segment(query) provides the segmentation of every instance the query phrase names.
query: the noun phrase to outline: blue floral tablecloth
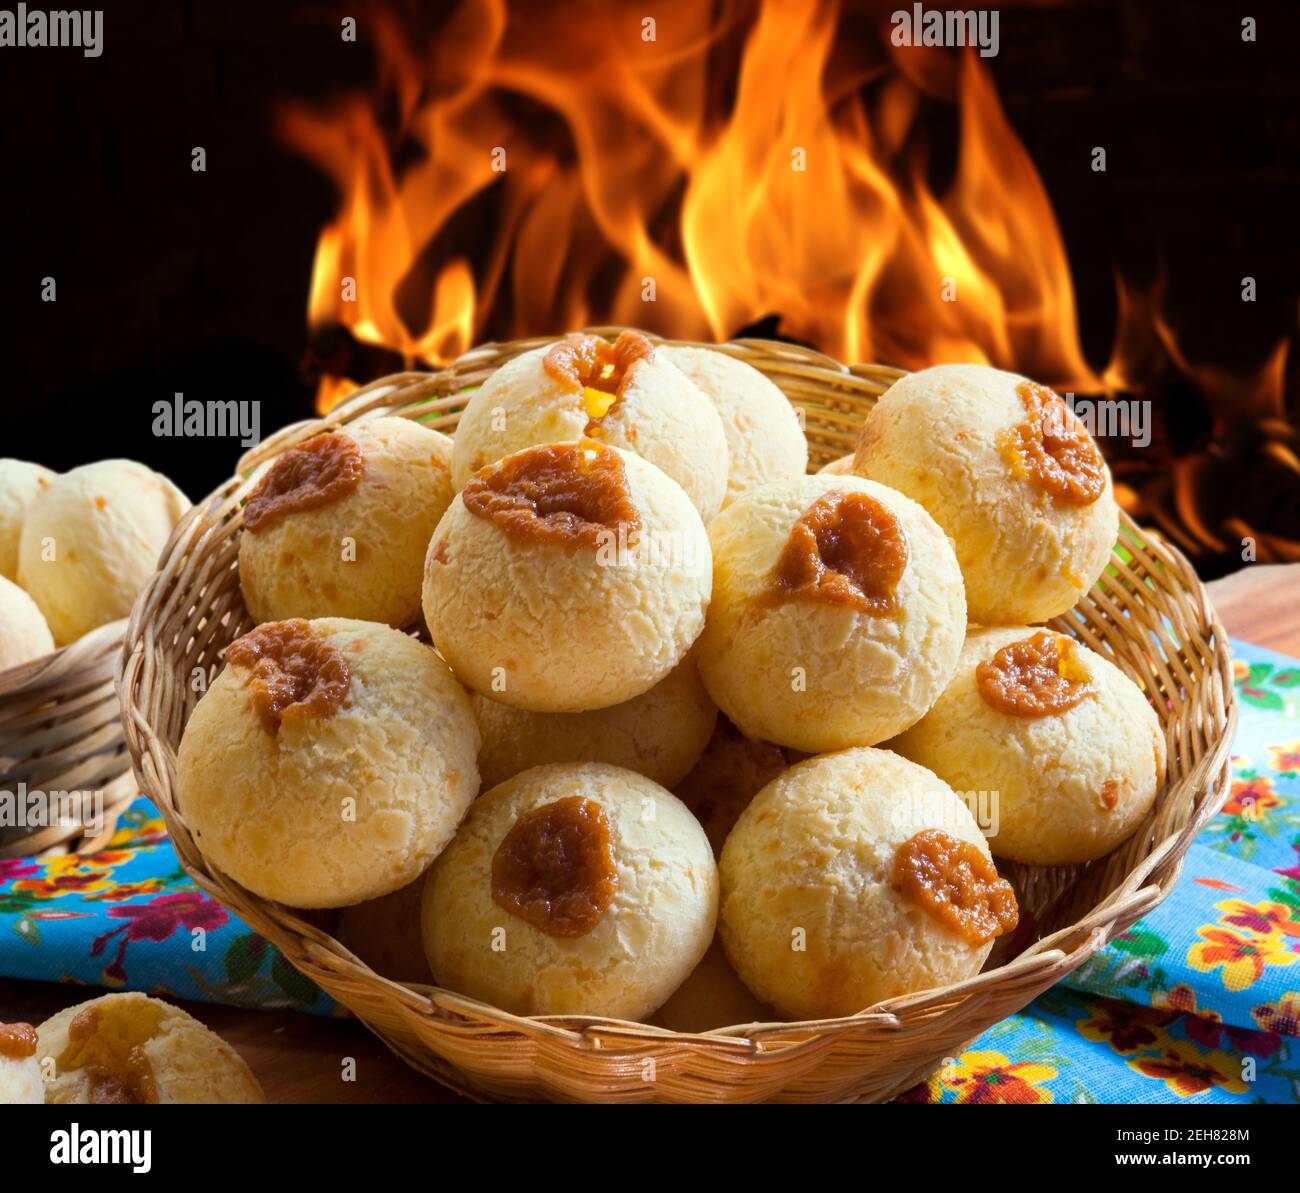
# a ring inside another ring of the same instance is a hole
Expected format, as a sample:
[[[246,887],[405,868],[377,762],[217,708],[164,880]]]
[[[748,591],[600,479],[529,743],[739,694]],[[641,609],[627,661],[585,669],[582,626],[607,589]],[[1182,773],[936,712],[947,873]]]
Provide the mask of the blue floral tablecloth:
[[[1240,717],[1229,800],[1187,855],[1180,884],[1166,901],[1060,985],[988,1031],[933,1079],[903,1096],[909,1102],[1300,1102],[1300,663],[1244,643],[1233,643]],[[336,1006],[269,945],[196,887],[181,870],[156,810],[143,798],[130,807],[108,847],[94,855],[0,861],[0,975],[144,991],[169,997],[330,1014]]]

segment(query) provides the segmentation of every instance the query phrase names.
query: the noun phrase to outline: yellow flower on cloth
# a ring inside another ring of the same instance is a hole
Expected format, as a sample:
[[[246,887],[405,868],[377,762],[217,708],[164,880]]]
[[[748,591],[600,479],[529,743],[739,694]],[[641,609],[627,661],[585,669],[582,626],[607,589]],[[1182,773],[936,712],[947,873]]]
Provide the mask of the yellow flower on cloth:
[[[1143,1076],[1164,1081],[1167,1087],[1180,1097],[1190,1097],[1215,1087],[1234,1094],[1246,1094],[1249,1087],[1242,1078],[1240,1059],[1222,1051],[1202,1052],[1189,1041],[1170,1040],[1158,1056],[1145,1056],[1125,1061],[1129,1068]]]
[[[1272,766],[1274,770],[1281,772],[1293,772],[1300,771],[1300,739],[1284,745],[1268,745],[1268,749],[1272,757]]]
[[[125,864],[133,859],[134,853],[130,850],[109,850],[87,855],[67,854],[41,860],[46,879],[55,879],[75,875],[109,871]]]
[[[83,855],[69,854],[40,859],[36,864],[39,868],[39,877],[24,877],[13,882],[11,889],[16,895],[25,895],[44,900],[72,895],[85,896],[110,890],[116,886],[113,876],[114,871],[134,858],[134,853],[129,850],[104,850],[94,854]]]
[[[1090,1017],[1076,1021],[1076,1028],[1085,1039],[1099,1043],[1106,1043],[1122,1055],[1161,1045],[1168,1038],[1162,1029],[1176,1019],[1176,1012],[1106,999],[1095,1002],[1089,1006]]]
[[[1210,972],[1222,966],[1221,979],[1226,989],[1233,991],[1243,990],[1258,981],[1267,965],[1288,966],[1300,960],[1300,956],[1288,950],[1285,938],[1281,934],[1245,935],[1208,925],[1197,930],[1202,939],[1189,949],[1186,962],[1198,972]]]
[[[92,893],[109,891],[117,885],[110,874],[78,873],[69,873],[56,877],[18,880],[11,886],[16,895],[29,895],[41,901],[71,895],[86,896]]]
[[[1222,1016],[1212,1009],[1199,1009],[1195,993],[1189,985],[1177,984],[1165,992],[1152,993],[1152,1006],[1173,1012],[1193,1015],[1212,1023],[1222,1023]]]
[[[1252,1010],[1252,1018],[1262,1030],[1288,1036],[1300,1036],[1300,992],[1288,990],[1282,993],[1277,1002],[1260,1004]]]
[[[129,846],[133,849],[148,844],[159,843],[167,839],[165,821],[159,816],[138,818],[135,822],[123,821],[108,842],[106,848],[110,851],[122,846]]]
[[[1246,900],[1234,899],[1215,904],[1215,908],[1223,913],[1220,918],[1220,922],[1232,928],[1246,931],[1254,934],[1270,936],[1275,934],[1300,938],[1300,920],[1297,916],[1296,909],[1287,904],[1273,901],[1266,901],[1253,904]]]
[[[1057,1070],[1049,1065],[1033,1062],[1012,1063],[1003,1053],[992,1051],[966,1052],[954,1064],[939,1072],[939,1082],[944,1088],[957,1094],[956,1102],[967,1104],[1040,1104],[1054,1101],[1051,1092],[1040,1085],[1057,1077]]]

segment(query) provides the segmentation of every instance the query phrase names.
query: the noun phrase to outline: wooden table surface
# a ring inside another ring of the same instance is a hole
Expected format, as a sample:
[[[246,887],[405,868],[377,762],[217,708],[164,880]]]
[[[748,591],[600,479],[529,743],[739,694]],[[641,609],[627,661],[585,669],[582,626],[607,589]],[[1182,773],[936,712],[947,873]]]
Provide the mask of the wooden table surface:
[[[292,1012],[263,1012],[187,1002],[184,1008],[230,1042],[242,1054],[262,1084],[270,1103],[458,1103],[464,1100],[407,1067],[356,1020],[330,1020]],[[1232,636],[1294,656],[1300,656],[1300,564],[1279,566],[1258,564],[1208,586],[1219,616]],[[52,984],[0,980],[0,1021],[40,1022],[90,992]],[[355,1061],[355,1081],[343,1081],[344,1065],[349,1058]]]

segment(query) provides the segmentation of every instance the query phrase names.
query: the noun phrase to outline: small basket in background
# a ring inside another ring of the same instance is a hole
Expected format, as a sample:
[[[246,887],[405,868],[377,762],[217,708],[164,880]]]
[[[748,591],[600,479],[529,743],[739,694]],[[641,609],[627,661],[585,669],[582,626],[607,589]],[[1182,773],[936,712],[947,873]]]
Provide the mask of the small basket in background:
[[[43,806],[63,815],[56,824],[0,825],[0,859],[51,852],[88,852],[100,847],[113,833],[118,817],[137,792],[123,736],[114,679],[127,622],[124,618],[96,629],[55,652],[0,672],[0,790],[21,809],[24,794],[41,793]]]

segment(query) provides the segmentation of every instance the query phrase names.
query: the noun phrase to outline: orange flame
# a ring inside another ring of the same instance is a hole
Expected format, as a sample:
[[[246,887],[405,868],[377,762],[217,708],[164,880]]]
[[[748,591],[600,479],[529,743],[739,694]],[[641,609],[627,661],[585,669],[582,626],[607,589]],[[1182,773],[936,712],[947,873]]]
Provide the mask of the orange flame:
[[[687,339],[724,339],[754,321],[776,313],[783,333],[846,361],[877,359],[908,368],[957,358],[1019,369],[1063,388],[1101,388],[1081,352],[1067,258],[1046,192],[977,57],[910,48],[891,60],[886,34],[851,60],[837,41],[838,5],[766,0],[758,7],[675,4],[651,26],[637,10],[585,5],[577,13],[507,9],[501,0],[466,0],[436,37],[430,58],[419,57],[392,16],[375,16],[381,90],[320,112],[292,106],[281,114],[280,135],[334,177],[341,196],[339,214],[321,234],[312,277],[308,317],[313,326],[343,325],[360,341],[393,348],[410,362],[446,362],[482,339],[556,333],[594,322],[624,323]],[[924,100],[947,91],[959,103],[960,155],[951,184],[939,195],[927,185],[916,132]]]
[[[1192,362],[1181,346],[1178,338],[1162,310],[1165,285],[1162,271],[1145,291],[1116,276],[1118,306],[1117,330],[1111,361],[1102,372],[1102,388],[1112,392],[1141,390],[1163,371],[1190,379],[1210,410],[1220,422],[1286,424],[1286,378],[1290,341],[1284,337],[1276,343],[1258,369],[1244,374],[1212,364]]]

